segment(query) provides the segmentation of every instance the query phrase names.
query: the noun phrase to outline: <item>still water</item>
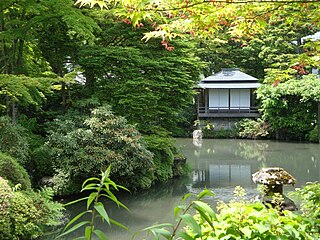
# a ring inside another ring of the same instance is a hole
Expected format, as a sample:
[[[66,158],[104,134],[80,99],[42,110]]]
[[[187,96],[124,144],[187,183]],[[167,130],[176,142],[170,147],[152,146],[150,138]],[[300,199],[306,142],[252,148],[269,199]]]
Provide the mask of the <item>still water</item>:
[[[139,194],[119,196],[119,198],[130,210],[129,212],[123,209],[119,209],[111,203],[107,203],[106,209],[107,209],[110,217],[123,224],[131,231],[125,231],[118,227],[104,228],[110,240],[129,240],[135,232],[153,224],[169,222],[174,223],[173,210],[180,202],[182,196],[189,192],[198,193],[205,188],[207,188],[215,192],[216,196],[205,200],[214,207],[216,202],[220,200],[227,201],[232,198],[234,187],[240,185],[245,189],[249,197],[254,197],[258,195],[257,186],[251,181],[251,175],[263,167],[282,167],[297,179],[296,187],[302,186],[307,182],[320,181],[320,144],[315,144],[293,143],[269,141],[262,141],[223,139],[204,139],[201,143],[195,142],[191,139],[176,139],[176,145],[187,158],[187,162],[190,166],[192,170],[189,177],[173,180],[165,184],[161,184]],[[79,212],[84,210],[85,206],[78,205],[69,208],[70,212]],[[143,232],[134,239],[140,240],[143,239],[150,239]],[[295,187],[289,186],[284,191],[292,191]],[[68,239],[72,239],[77,236],[70,235]],[[103,226],[97,226],[101,229]]]

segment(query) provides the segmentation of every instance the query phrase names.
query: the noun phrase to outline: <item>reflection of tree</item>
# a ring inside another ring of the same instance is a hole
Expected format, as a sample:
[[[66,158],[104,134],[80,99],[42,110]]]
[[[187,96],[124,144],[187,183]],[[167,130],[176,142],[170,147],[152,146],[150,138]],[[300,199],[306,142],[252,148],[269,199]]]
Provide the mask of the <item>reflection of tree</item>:
[[[254,159],[260,162],[265,162],[266,160],[266,150],[267,150],[269,146],[267,143],[263,142],[260,143],[251,141],[249,142],[240,142],[238,143],[238,147],[235,152],[236,155],[248,160]]]

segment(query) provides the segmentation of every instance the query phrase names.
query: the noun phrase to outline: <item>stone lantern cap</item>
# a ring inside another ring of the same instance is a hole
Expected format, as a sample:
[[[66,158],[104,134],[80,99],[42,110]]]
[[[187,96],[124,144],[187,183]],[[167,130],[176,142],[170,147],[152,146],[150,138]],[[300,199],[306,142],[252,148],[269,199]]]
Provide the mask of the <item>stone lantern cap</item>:
[[[263,168],[257,172],[253,174],[252,175],[252,180],[256,183],[258,183],[268,185],[274,185],[289,184],[293,185],[296,183],[296,179],[282,168],[277,167],[274,167],[270,168]]]

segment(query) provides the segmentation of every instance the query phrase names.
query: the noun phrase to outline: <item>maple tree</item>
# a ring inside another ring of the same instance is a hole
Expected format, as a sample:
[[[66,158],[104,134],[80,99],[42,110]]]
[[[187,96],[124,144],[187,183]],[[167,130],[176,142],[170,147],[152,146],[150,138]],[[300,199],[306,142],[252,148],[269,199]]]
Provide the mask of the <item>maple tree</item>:
[[[267,21],[271,18],[280,18],[292,25],[307,18],[310,23],[317,25],[319,24],[319,14],[317,10],[319,6],[319,0],[258,0],[160,0],[156,1],[144,0],[126,0],[120,1],[98,0],[77,0],[75,4],[81,7],[86,6],[92,7],[96,6],[113,10],[115,14],[129,22],[134,26],[139,27],[143,26],[143,22],[152,22],[154,29],[144,35],[144,39],[148,40],[153,37],[161,37],[164,41],[176,37],[182,37],[219,38],[222,30],[230,36],[237,38],[250,37],[257,33],[262,32],[267,25]]]

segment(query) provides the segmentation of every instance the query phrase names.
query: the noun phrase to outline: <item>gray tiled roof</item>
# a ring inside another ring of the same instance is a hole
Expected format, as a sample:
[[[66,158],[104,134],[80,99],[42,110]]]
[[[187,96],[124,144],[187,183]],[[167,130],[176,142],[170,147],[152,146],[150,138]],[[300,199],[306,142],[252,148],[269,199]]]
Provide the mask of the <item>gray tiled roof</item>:
[[[197,86],[198,87],[206,89],[216,88],[217,89],[221,88],[222,89],[228,89],[235,88],[233,89],[246,88],[250,88],[252,89],[257,88],[261,85],[258,83],[258,79],[251,76],[242,72],[237,68],[224,68],[219,72],[202,80]]]
[[[242,72],[237,68],[222,68],[222,71],[219,72],[202,80],[201,83],[212,82],[222,82],[235,81],[239,82],[243,81],[247,82],[249,81],[256,82],[259,80],[247,74]]]

